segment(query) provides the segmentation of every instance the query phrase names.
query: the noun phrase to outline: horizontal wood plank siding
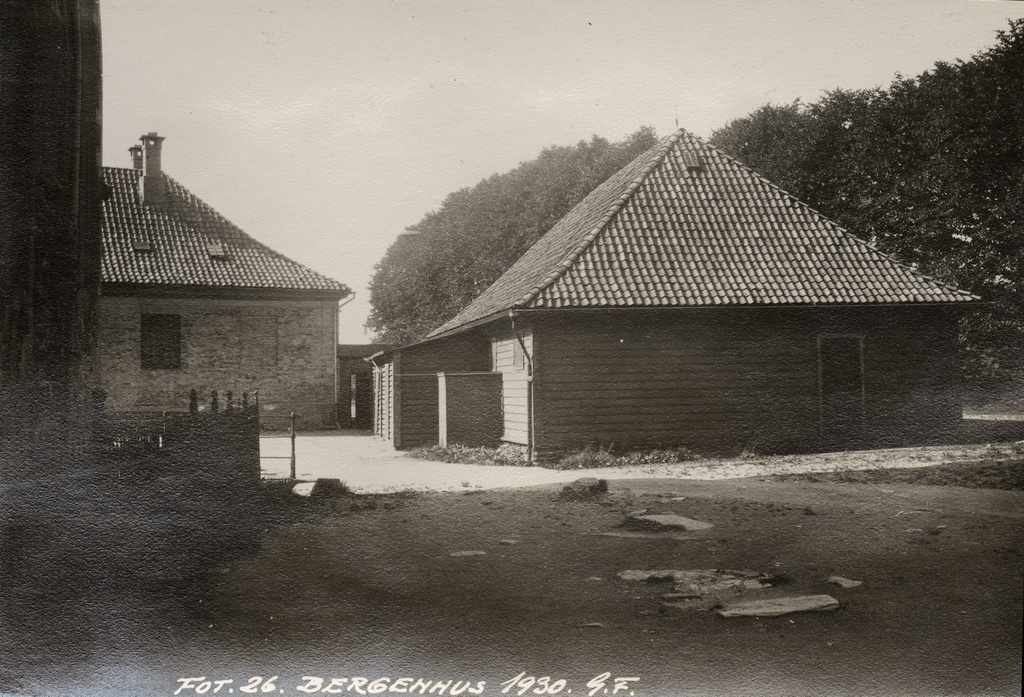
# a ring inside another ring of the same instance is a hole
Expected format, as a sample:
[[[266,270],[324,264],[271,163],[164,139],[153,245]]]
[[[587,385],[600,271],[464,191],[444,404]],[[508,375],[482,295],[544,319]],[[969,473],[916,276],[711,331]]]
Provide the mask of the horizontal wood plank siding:
[[[438,442],[438,388],[436,375],[412,375],[400,374],[396,378],[401,381],[401,424],[400,441],[395,447],[404,448],[433,445]]]
[[[526,356],[533,354],[533,334],[527,329],[517,328],[526,348],[526,355],[522,354],[521,347],[517,352],[516,345],[519,341],[514,337],[510,327],[507,330],[492,336],[494,362],[493,369],[502,373],[502,407],[504,427],[502,437],[503,441],[524,445],[529,443],[529,399],[528,364]],[[518,367],[515,361],[517,354],[523,356]]]
[[[393,379],[401,384],[392,391],[398,395],[398,402],[394,407],[398,426],[394,441],[395,447],[401,449],[438,444],[439,435],[438,386],[437,373],[485,372],[490,370],[489,342],[487,337],[473,332],[469,332],[449,338],[396,350],[398,371]]]
[[[874,444],[887,445],[932,439],[960,418],[955,398],[955,317],[942,308],[723,309],[676,312],[559,313],[534,317],[533,330],[544,347],[534,374],[537,449],[541,452],[579,449],[591,443],[627,447],[686,446],[705,451],[725,451],[749,448],[767,453],[819,449],[819,411],[818,336],[824,333],[863,335],[865,403],[864,429]]]

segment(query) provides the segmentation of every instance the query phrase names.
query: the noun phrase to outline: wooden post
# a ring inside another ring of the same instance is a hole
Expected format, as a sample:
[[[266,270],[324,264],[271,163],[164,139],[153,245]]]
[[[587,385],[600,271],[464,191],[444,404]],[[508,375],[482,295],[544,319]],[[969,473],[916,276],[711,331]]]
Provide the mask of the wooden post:
[[[218,392],[214,389],[211,394],[211,412],[215,413],[219,412],[219,401]]]
[[[291,446],[290,471],[291,479],[294,480],[297,478],[296,471],[296,457],[295,444],[296,440],[295,427],[295,413],[291,411],[290,418],[290,436]]]
[[[189,403],[189,411],[190,415],[194,415],[198,414],[198,395],[196,390],[192,389],[190,392]]]

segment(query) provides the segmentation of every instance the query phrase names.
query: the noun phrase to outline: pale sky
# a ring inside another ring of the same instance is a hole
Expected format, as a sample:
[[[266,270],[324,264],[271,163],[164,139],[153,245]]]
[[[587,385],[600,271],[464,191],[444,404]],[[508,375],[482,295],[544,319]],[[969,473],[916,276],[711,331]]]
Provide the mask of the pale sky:
[[[149,130],[164,136],[163,169],[259,241],[355,290],[356,298],[341,310],[341,343],[362,343],[373,267],[399,233],[439,206],[447,194],[536,157],[545,146],[574,144],[595,134],[615,141],[647,124],[665,136],[678,123],[701,137],[768,102],[815,101],[826,89],[886,86],[897,72],[913,77],[940,60],[966,59],[995,42],[995,32],[1024,15],[1024,3],[1002,0],[520,0],[516,1],[252,0],[101,0],[104,72],[104,162],[111,166],[130,166],[127,149]]]

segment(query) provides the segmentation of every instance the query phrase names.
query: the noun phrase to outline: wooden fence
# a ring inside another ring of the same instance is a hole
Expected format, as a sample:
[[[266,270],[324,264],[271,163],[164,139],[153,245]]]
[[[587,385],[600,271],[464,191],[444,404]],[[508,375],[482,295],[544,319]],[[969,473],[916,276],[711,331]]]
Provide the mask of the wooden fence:
[[[259,482],[259,412],[258,395],[242,394],[241,400],[236,401],[232,392],[225,392],[223,397],[215,390],[209,396],[209,409],[199,410],[199,395],[193,389],[187,411],[137,412],[107,411],[103,406],[103,395],[97,395],[93,411],[92,445],[96,460],[102,469],[114,472],[120,477],[171,473],[201,475],[205,478],[233,484],[254,484]]]
[[[106,411],[103,407],[103,395],[98,393],[94,404],[92,438],[93,486],[102,491],[110,512],[101,519],[114,528],[108,537],[119,540],[113,550],[101,545],[99,556],[122,555],[135,576],[159,581],[191,576],[253,548],[259,540],[265,503],[260,481],[260,423],[258,395],[242,394],[240,401],[230,392],[212,392],[202,410],[199,396],[193,390],[188,407],[179,411],[147,412]]]

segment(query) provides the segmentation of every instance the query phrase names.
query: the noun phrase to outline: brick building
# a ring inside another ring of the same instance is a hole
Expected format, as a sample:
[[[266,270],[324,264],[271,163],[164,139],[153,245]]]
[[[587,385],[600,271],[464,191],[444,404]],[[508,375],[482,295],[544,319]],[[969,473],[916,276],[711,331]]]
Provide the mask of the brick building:
[[[161,171],[161,137],[152,132],[131,148],[133,168],[103,168],[108,197],[104,204],[101,296],[99,303],[98,369],[100,385],[107,391],[109,408],[127,410],[180,410],[188,407],[190,389],[206,396],[215,389],[222,395],[231,390],[238,400],[243,392],[257,392],[265,418],[295,412],[301,427],[320,428],[336,426],[336,356],[338,303],[352,293],[346,286],[306,268],[259,243]]]

